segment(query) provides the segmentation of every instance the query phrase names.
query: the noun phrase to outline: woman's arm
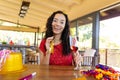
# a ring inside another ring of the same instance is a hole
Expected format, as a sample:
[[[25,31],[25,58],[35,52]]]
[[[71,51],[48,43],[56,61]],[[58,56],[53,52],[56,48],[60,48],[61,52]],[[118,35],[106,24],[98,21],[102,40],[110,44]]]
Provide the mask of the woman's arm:
[[[40,64],[50,65],[49,64],[49,62],[50,54],[48,49],[46,52],[46,55],[44,55],[44,54],[41,50],[40,53]]]
[[[53,39],[53,37],[48,37],[45,42],[46,43],[42,43],[39,49],[40,53],[40,64],[48,64],[49,66],[50,53],[51,46],[50,48],[50,45],[52,44],[50,44]]]

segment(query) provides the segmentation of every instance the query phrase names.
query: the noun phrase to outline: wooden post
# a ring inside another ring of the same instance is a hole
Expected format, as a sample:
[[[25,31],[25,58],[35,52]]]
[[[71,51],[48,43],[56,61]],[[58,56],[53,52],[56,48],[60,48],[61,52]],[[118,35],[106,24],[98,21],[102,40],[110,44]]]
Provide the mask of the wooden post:
[[[105,65],[107,65],[107,57],[108,49],[105,49]]]

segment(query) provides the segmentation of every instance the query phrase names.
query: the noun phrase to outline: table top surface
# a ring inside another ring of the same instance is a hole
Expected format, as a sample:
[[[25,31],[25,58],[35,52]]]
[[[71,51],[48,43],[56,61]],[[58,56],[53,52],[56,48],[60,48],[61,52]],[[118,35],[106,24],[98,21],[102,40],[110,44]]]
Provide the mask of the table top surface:
[[[79,79],[79,80],[82,80],[84,78],[84,80],[95,80],[91,77],[85,77],[79,72],[81,71],[75,71],[73,68],[75,67],[71,66],[57,66],[51,65],[53,66],[49,65],[50,66],[46,65],[36,65],[32,64],[32,65],[30,64],[26,64],[28,65],[24,65],[27,67],[25,71],[13,73],[5,74],[0,74],[0,80],[19,80],[19,79],[24,77],[34,72],[36,72],[36,75],[31,79],[29,80],[75,80],[75,79],[78,80],[75,78],[83,78],[81,79]]]

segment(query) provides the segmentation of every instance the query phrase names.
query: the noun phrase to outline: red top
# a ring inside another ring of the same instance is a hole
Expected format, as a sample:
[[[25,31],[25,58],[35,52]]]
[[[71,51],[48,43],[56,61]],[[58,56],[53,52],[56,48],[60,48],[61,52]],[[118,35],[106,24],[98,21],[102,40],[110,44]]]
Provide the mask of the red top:
[[[73,59],[72,54],[65,56],[62,54],[62,48],[63,50],[62,45],[60,42],[60,44],[54,45],[54,51],[55,52],[51,53],[50,57],[50,61],[49,64],[52,65],[67,65],[65,66],[69,65],[72,65],[72,61]],[[41,42],[40,47],[39,45],[39,49],[45,54],[43,55],[46,55],[45,51],[46,52],[45,44],[46,40],[44,38]]]

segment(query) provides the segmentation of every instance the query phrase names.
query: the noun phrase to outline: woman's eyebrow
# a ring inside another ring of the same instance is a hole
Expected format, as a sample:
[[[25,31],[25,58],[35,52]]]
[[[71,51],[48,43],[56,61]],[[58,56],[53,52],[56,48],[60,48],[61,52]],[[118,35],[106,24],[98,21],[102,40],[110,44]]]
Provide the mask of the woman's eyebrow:
[[[56,19],[58,18],[53,18]]]
[[[61,21],[66,21],[62,19]]]
[[[55,20],[60,20],[57,18],[52,19]],[[64,21],[66,20],[62,19],[59,21]]]

